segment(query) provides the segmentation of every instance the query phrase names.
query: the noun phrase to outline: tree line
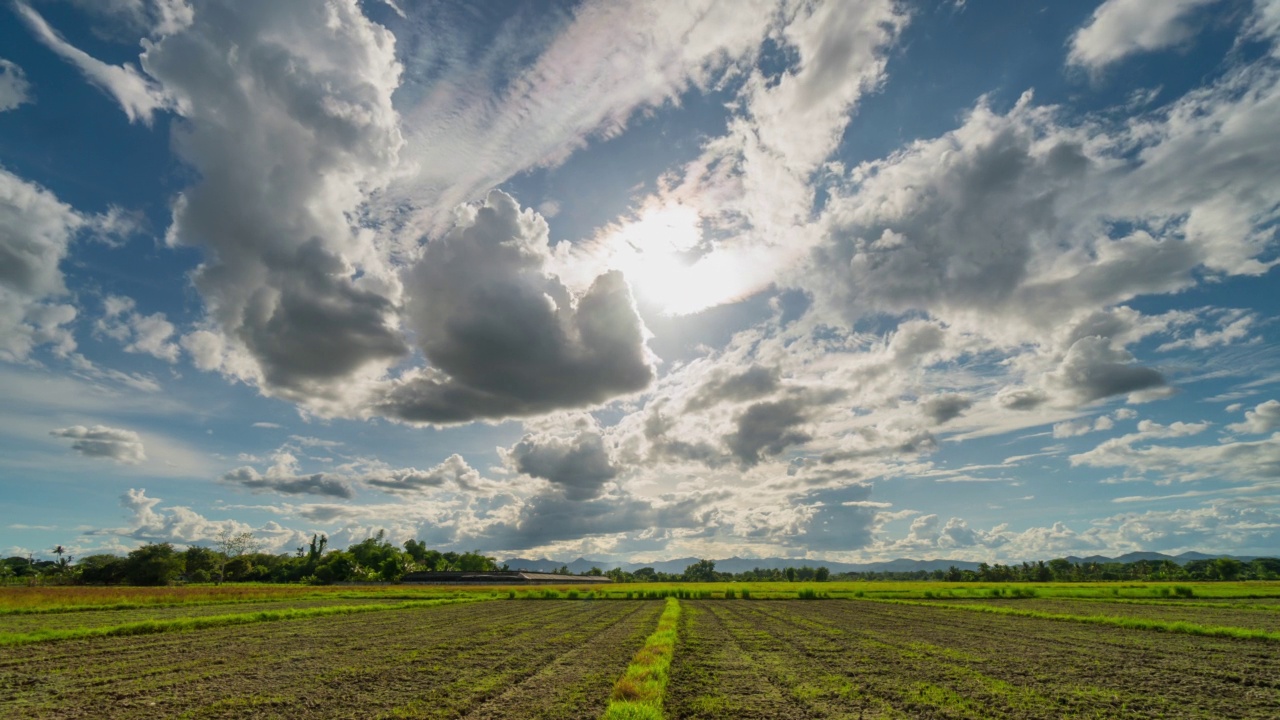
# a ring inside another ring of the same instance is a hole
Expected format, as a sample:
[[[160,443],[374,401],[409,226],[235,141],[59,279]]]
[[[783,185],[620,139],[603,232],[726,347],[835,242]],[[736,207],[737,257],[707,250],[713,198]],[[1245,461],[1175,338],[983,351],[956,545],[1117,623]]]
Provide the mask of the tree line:
[[[387,540],[385,530],[343,550],[328,549],[328,537],[319,533],[293,553],[265,554],[251,533],[221,532],[212,547],[192,546],[180,550],[170,543],[148,543],[125,555],[93,554],[75,561],[61,545],[53,549],[56,561],[16,556],[0,560],[0,582],[43,582],[47,583],[161,585],[179,583],[262,582],[285,583],[396,582],[409,572],[500,571],[509,569],[479,551],[460,553],[429,548],[421,541],[410,539],[398,547]],[[699,560],[678,573],[665,573],[648,566],[633,571],[593,568],[582,575],[608,576],[615,582],[806,582],[849,581],[1034,582],[1155,581],[1231,581],[1280,579],[1280,558],[1258,558],[1246,563],[1228,556],[1179,564],[1170,560],[1123,563],[1074,562],[1063,558],[1009,565],[981,563],[975,570],[952,567],[946,570],[898,572],[832,572],[825,566],[761,568],[735,573],[716,571],[714,560]],[[566,565],[552,573],[571,575]]]
[[[328,537],[319,533],[293,553],[273,554],[263,552],[251,533],[222,533],[212,547],[196,546],[179,549],[170,543],[148,543],[122,556],[111,554],[92,554],[72,563],[70,556],[60,555],[58,563],[13,556],[0,562],[0,581],[94,584],[166,585],[178,583],[251,582],[328,584],[343,582],[395,582],[411,571],[487,571],[507,569],[478,551],[462,553],[437,551],[416,540],[408,540],[399,548],[387,540],[384,530],[343,550],[328,549]]]

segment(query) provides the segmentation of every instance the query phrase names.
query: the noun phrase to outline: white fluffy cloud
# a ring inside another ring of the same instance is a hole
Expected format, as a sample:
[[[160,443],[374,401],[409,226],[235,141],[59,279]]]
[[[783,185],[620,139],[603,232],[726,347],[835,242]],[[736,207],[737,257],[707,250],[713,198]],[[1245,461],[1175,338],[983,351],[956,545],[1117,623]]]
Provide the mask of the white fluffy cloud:
[[[77,425],[51,431],[52,436],[73,440],[71,447],[76,452],[88,457],[107,458],[124,464],[137,464],[147,460],[141,437],[134,431],[98,425],[90,427]]]
[[[164,312],[146,315],[136,312],[136,302],[131,298],[116,296],[107,296],[104,300],[104,314],[96,323],[96,330],[122,343],[126,352],[147,354],[172,363],[178,360],[180,350],[178,345],[172,341],[176,327],[166,319]]]
[[[76,309],[70,305],[49,301],[67,294],[60,265],[74,236],[87,222],[85,218],[45,189],[22,179],[0,167],[0,359],[19,362],[27,359],[33,349],[41,345],[52,345],[56,353],[66,354],[76,347],[67,325],[76,317]]]
[[[1192,36],[1193,28],[1187,17],[1198,9],[1214,3],[1219,0],[1108,0],[1097,8],[1086,25],[1076,32],[1070,42],[1069,63],[1095,71],[1133,54],[1158,50],[1183,42]]]
[[[1253,409],[1246,411],[1246,416],[1243,422],[1226,426],[1229,431],[1253,434],[1264,434],[1280,429],[1280,401],[1273,399],[1260,404]]]
[[[190,25],[150,43],[141,58],[144,69],[178,100],[181,120],[175,124],[174,143],[180,157],[199,171],[200,180],[177,197],[168,242],[202,248],[206,256],[192,278],[206,304],[207,326],[183,340],[199,365],[259,384],[263,391],[303,402],[339,402],[358,384],[358,378],[375,376],[408,350],[395,327],[394,306],[399,284],[373,245],[370,233],[352,225],[366,193],[384,184],[395,166],[401,142],[398,117],[389,99],[400,79],[391,34],[365,18],[355,0],[325,3],[291,2],[244,4],[214,0],[200,5]]]

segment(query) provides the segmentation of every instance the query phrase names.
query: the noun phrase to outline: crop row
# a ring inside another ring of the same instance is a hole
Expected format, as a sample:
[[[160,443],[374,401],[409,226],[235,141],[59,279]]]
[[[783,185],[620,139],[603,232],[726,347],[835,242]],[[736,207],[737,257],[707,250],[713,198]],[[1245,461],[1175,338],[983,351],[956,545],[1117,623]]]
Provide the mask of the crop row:
[[[655,623],[661,603],[492,602],[318,618],[305,621],[207,629],[201,632],[73,641],[0,649],[0,717],[112,718],[281,716],[303,718],[387,717],[596,718],[603,711],[612,686]]]
[[[675,717],[688,718],[899,717],[976,718],[1137,717],[1221,717],[1274,718],[1280,705],[1280,660],[1270,643],[1144,632],[918,606],[874,603],[791,603],[692,602],[687,605],[672,673],[670,706]]]

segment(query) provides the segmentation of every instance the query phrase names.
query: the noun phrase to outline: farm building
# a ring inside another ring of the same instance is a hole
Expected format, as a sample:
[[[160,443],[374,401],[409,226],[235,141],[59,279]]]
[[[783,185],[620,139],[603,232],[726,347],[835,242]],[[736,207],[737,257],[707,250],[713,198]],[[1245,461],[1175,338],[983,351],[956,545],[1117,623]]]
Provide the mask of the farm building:
[[[416,572],[406,574],[402,579],[402,583],[425,584],[505,584],[520,585],[575,584],[592,585],[612,582],[610,578],[603,576],[583,576],[521,571],[478,571],[472,572],[462,571],[450,572]]]

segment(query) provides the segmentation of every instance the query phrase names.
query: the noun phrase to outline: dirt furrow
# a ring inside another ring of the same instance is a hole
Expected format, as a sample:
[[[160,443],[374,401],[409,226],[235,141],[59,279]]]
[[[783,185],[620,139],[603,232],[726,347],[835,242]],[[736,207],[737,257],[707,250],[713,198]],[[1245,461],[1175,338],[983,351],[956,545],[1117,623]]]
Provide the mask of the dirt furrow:
[[[672,669],[664,708],[669,717],[682,719],[707,718],[733,718],[737,720],[806,718],[813,717],[805,708],[789,699],[772,681],[726,627],[710,602],[684,601]]]

